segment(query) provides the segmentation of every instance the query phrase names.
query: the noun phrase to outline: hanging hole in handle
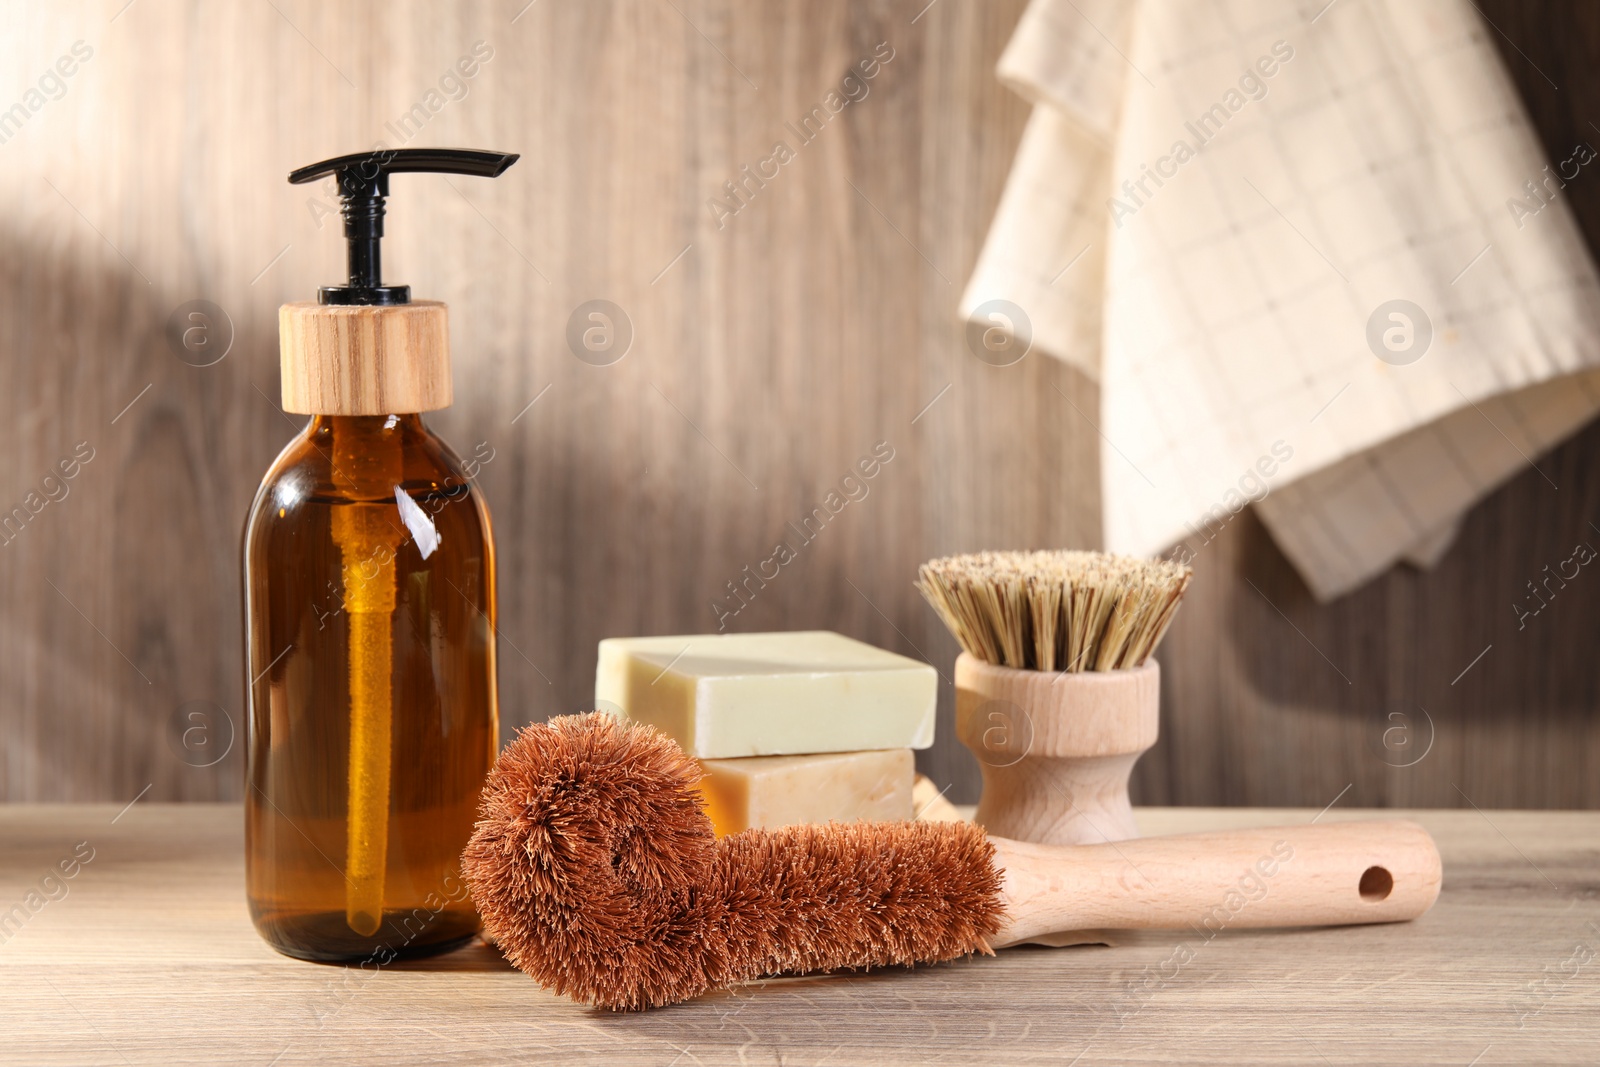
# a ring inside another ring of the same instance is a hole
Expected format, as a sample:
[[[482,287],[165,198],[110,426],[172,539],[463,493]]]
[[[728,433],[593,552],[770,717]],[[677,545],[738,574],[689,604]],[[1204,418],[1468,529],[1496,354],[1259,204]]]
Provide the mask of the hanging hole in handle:
[[[1367,902],[1374,903],[1384,901],[1393,890],[1394,882],[1393,876],[1386,868],[1379,866],[1371,866],[1365,870],[1361,876],[1358,887],[1361,898]]]

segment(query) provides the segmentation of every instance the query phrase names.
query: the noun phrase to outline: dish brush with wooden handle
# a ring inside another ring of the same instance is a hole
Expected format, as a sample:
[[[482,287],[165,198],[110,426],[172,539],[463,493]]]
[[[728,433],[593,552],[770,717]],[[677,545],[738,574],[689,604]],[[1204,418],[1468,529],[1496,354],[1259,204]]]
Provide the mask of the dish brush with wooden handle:
[[[955,664],[957,737],[979,758],[984,784],[974,821],[1003,836],[1058,845],[1124,840],[1138,836],[1127,786],[1134,762],[1158,740],[1160,669],[1151,656],[1173,618],[1191,577],[1190,568],[1176,563],[1078,551],[1035,552],[986,552],[929,561],[920,568],[917,586],[964,649]]]
[[[936,962],[1018,943],[1047,932],[1085,928],[1209,929],[1386,922],[1416,918],[1432,904],[1440,887],[1439,855],[1425,829],[1405,821],[1312,825],[1146,839],[1116,845],[1046,846],[990,837],[979,827],[962,823],[857,823],[747,831],[717,840],[696,788],[702,771],[674,742],[653,729],[594,712],[529,726],[502,752],[482,795],[478,824],[461,862],[466,881],[489,935],[512,962],[548,988],[594,1006],[623,1010],[662,1006],[766,976]]]

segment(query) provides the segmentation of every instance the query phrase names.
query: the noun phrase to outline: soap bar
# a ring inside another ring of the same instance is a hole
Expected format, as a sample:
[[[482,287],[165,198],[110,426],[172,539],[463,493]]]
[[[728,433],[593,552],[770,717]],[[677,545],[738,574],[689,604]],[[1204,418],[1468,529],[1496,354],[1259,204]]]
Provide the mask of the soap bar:
[[[702,759],[929,747],[933,740],[938,676],[931,666],[830,631],[602,639],[600,643],[595,693],[597,706],[655,727],[675,739],[690,755]]]
[[[707,775],[699,784],[718,837],[754,827],[772,828],[807,823],[910,820],[913,816],[912,799],[914,760],[911,749],[705,760],[700,763]]]

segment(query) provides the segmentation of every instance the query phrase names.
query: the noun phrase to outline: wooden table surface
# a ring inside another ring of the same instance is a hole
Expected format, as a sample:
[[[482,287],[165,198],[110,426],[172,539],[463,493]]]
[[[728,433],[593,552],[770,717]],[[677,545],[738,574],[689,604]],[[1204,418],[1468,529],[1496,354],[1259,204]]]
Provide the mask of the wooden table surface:
[[[276,954],[253,932],[243,897],[241,812],[236,806],[135,804],[119,813],[116,806],[0,807],[0,917],[17,904],[25,917],[0,931],[0,1062],[24,1064],[298,1064],[385,1063],[828,1064],[1013,1063],[1508,1064],[1600,1062],[1600,812],[1410,811],[1436,835],[1446,868],[1443,895],[1430,913],[1413,924],[1329,930],[1225,931],[1209,942],[1177,932],[1128,935],[1118,947],[1024,948],[921,970],[769,981],[648,1014],[616,1015],[589,1010],[546,993],[484,945],[374,973],[300,962]],[[1145,834],[1308,821],[1315,811],[1246,809],[1142,809],[1138,817]],[[82,862],[70,880],[46,881],[47,874],[75,854]],[[1325,820],[1397,814],[1332,810]]]

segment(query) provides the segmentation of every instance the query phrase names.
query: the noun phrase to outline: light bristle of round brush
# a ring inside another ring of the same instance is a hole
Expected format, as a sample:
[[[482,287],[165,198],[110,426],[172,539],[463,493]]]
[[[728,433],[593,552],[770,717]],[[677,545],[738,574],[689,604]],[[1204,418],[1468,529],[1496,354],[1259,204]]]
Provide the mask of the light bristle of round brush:
[[[670,1004],[763,976],[934,962],[988,949],[1002,922],[1001,875],[994,866],[994,848],[982,829],[966,823],[858,823],[748,831],[717,840],[698,798],[699,767],[672,740],[651,728],[595,712],[529,726],[502,752],[482,793],[476,829],[462,858],[463,874],[487,932],[513,964],[546,987],[597,1007],[631,1010]]]
[[[1140,667],[1151,655],[1168,628],[1193,574],[1188,566],[1172,561],[1134,558],[1097,552],[1069,551],[991,551],[937,559],[922,564],[916,585],[968,654],[997,666],[1044,671],[1108,671]]]

